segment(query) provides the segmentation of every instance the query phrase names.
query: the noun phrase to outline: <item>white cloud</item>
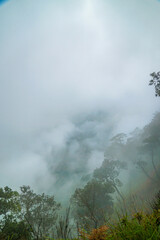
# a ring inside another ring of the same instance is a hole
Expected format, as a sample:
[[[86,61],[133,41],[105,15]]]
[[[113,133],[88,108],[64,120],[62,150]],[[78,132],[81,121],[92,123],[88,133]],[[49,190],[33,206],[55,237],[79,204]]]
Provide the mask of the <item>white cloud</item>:
[[[27,160],[28,152],[34,157],[37,151],[43,155],[48,154],[53,145],[59,148],[65,144],[64,137],[74,129],[71,119],[78,115],[100,110],[110,112],[117,118],[117,126],[115,131],[130,131],[138,125],[142,126],[150,120],[152,115],[159,107],[159,99],[154,98],[154,89],[148,86],[150,72],[159,70],[160,57],[159,52],[160,34],[158,30],[160,4],[155,1],[146,0],[140,1],[130,1],[126,0],[120,1],[87,0],[75,1],[69,0],[64,2],[45,0],[34,1],[30,0],[12,0],[0,7],[0,32],[1,36],[0,45],[0,117],[0,129],[1,133],[0,142],[1,149],[0,154],[1,160],[6,162],[5,172],[12,157],[16,160],[21,152],[23,158],[21,167],[19,171],[23,171],[23,163],[28,170],[31,160]],[[41,171],[42,161],[36,160],[32,167]],[[17,181],[22,182],[23,176],[17,175]],[[12,171],[8,171],[11,177],[5,182],[11,183]],[[34,177],[36,172],[32,171],[28,179]]]

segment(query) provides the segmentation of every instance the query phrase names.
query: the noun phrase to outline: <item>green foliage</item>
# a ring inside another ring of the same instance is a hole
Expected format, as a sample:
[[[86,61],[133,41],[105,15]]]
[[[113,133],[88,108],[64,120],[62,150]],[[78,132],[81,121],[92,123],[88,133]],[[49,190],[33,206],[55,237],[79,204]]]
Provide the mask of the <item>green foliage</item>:
[[[160,212],[150,214],[150,215],[145,214],[141,212],[137,212],[135,215],[130,218],[126,215],[122,216],[117,222],[102,226],[97,229],[93,229],[88,233],[80,229],[81,239],[90,240],[159,240],[160,238]]]
[[[107,240],[133,240],[144,240],[148,239],[156,240],[160,239],[160,230],[159,226],[158,221],[160,217],[160,213],[154,214],[156,213],[154,213],[150,215],[146,215],[140,212],[138,212],[130,219],[126,216],[120,218],[118,223],[110,226],[106,239]]]
[[[8,187],[7,186],[3,188],[0,188],[0,214],[2,218],[7,218],[8,215],[13,214],[11,215],[18,213],[20,211],[20,207],[19,198],[18,200],[19,195],[18,192],[14,191]]]
[[[54,201],[54,196],[45,195],[44,193],[42,194],[37,194],[33,192],[29,186],[25,186],[21,187],[20,201],[22,209],[22,213],[21,215],[22,219],[24,219],[31,229],[33,235],[37,240],[42,239],[45,235],[49,236],[50,234],[53,230],[57,217],[57,211],[60,207],[60,204],[56,203],[55,199]]]
[[[15,240],[30,240],[31,238],[31,231],[29,227],[28,227],[24,221],[17,222],[16,220],[11,221],[8,219],[5,223],[1,231],[0,235],[0,239],[3,238],[1,239],[8,240],[10,239]]]
[[[6,186],[7,187],[1,188],[0,189],[0,213],[1,217],[0,226],[0,239],[7,240],[11,239],[14,240],[18,240],[25,239],[29,240],[31,235],[31,233],[24,221],[18,221],[18,218],[21,210],[20,205],[19,196],[18,192],[14,191],[10,188]]]
[[[118,219],[114,221],[115,222],[111,221],[110,222],[102,226],[101,226],[97,229],[93,229],[89,232],[86,233],[84,230],[80,230],[81,238],[87,240],[141,240],[159,240],[160,238],[160,192],[158,192],[158,193],[155,197],[152,202],[154,207],[152,212],[148,213],[146,213],[142,211],[135,212],[134,214],[127,214],[127,213],[120,216],[118,213]],[[128,208],[126,212],[130,212]]]

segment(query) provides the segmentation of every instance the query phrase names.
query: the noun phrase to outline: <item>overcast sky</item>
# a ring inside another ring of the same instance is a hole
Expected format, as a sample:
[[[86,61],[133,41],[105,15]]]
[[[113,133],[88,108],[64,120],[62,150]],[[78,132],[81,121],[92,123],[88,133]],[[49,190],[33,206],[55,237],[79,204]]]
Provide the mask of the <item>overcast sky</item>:
[[[73,121],[77,116],[90,114],[100,111],[112,116],[107,126],[114,122],[113,134],[120,131],[129,133],[137,126],[142,127],[150,121],[155,111],[159,111],[160,99],[154,96],[154,89],[148,86],[150,72],[160,70],[160,33],[159,29],[160,19],[160,3],[156,0],[47,0],[11,0],[0,3],[0,159],[1,163],[0,174],[1,186],[8,185],[15,187],[25,184],[35,185],[38,179],[43,179],[43,186],[48,183],[52,177],[48,172],[45,156],[49,154],[53,146],[59,149],[65,145],[65,137],[76,129]]]

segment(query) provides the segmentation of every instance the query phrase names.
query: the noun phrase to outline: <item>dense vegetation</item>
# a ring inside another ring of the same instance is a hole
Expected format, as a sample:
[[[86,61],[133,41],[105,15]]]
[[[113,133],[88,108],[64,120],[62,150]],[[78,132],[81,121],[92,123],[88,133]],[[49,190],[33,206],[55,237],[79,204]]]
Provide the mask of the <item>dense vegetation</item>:
[[[100,240],[106,239],[121,240],[126,239],[131,240],[160,239],[160,191],[151,202],[151,209],[150,213],[141,211],[132,213],[127,213],[127,208],[125,214],[121,215],[117,212],[117,218],[113,220],[104,220],[103,224],[96,228],[92,228],[88,231],[78,226],[76,238],[72,236],[73,230],[69,220],[70,214],[70,210],[68,207],[65,218],[59,218],[59,221],[55,221],[56,214],[55,211],[60,207],[53,199],[53,197],[42,195],[38,195],[32,192],[29,187],[22,187],[31,194],[33,198],[28,199],[23,193],[19,194],[6,187],[4,189],[0,189],[1,222],[0,240],[4,240],[10,239],[17,240],[41,240],[47,239],[45,240],[54,239],[47,237],[50,235],[60,239],[77,239]],[[88,218],[91,217],[90,221],[93,217],[89,215]],[[21,200],[22,194],[23,196],[23,200]]]

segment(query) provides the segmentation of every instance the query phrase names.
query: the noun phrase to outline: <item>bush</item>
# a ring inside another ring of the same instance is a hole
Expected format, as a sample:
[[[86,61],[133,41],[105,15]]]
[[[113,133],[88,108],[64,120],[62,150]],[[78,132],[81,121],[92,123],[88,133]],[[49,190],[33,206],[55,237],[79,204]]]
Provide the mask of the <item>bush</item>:
[[[123,216],[123,217],[119,219],[118,223],[114,224],[113,223],[108,226],[103,226],[97,229],[93,229],[90,233],[85,233],[84,231],[80,231],[80,233],[81,239],[94,240],[148,240],[146,239],[159,240],[160,238],[160,210],[149,215],[138,212],[131,218],[127,216]]]
[[[107,235],[107,232],[109,228],[105,225],[103,226],[102,226],[96,229],[92,229],[92,230],[89,234],[85,233],[85,231],[80,230],[79,233],[80,231],[80,235],[82,239],[97,240],[105,240]]]
[[[128,219],[127,216],[124,217],[120,219],[118,224],[117,225],[110,228],[110,232],[106,239],[122,240],[126,239],[127,240],[144,240],[149,239],[156,240],[160,239],[160,234],[159,223],[160,215],[159,211],[157,214],[154,213],[150,215],[145,215],[142,213],[138,213],[140,212],[136,213],[132,219]]]

